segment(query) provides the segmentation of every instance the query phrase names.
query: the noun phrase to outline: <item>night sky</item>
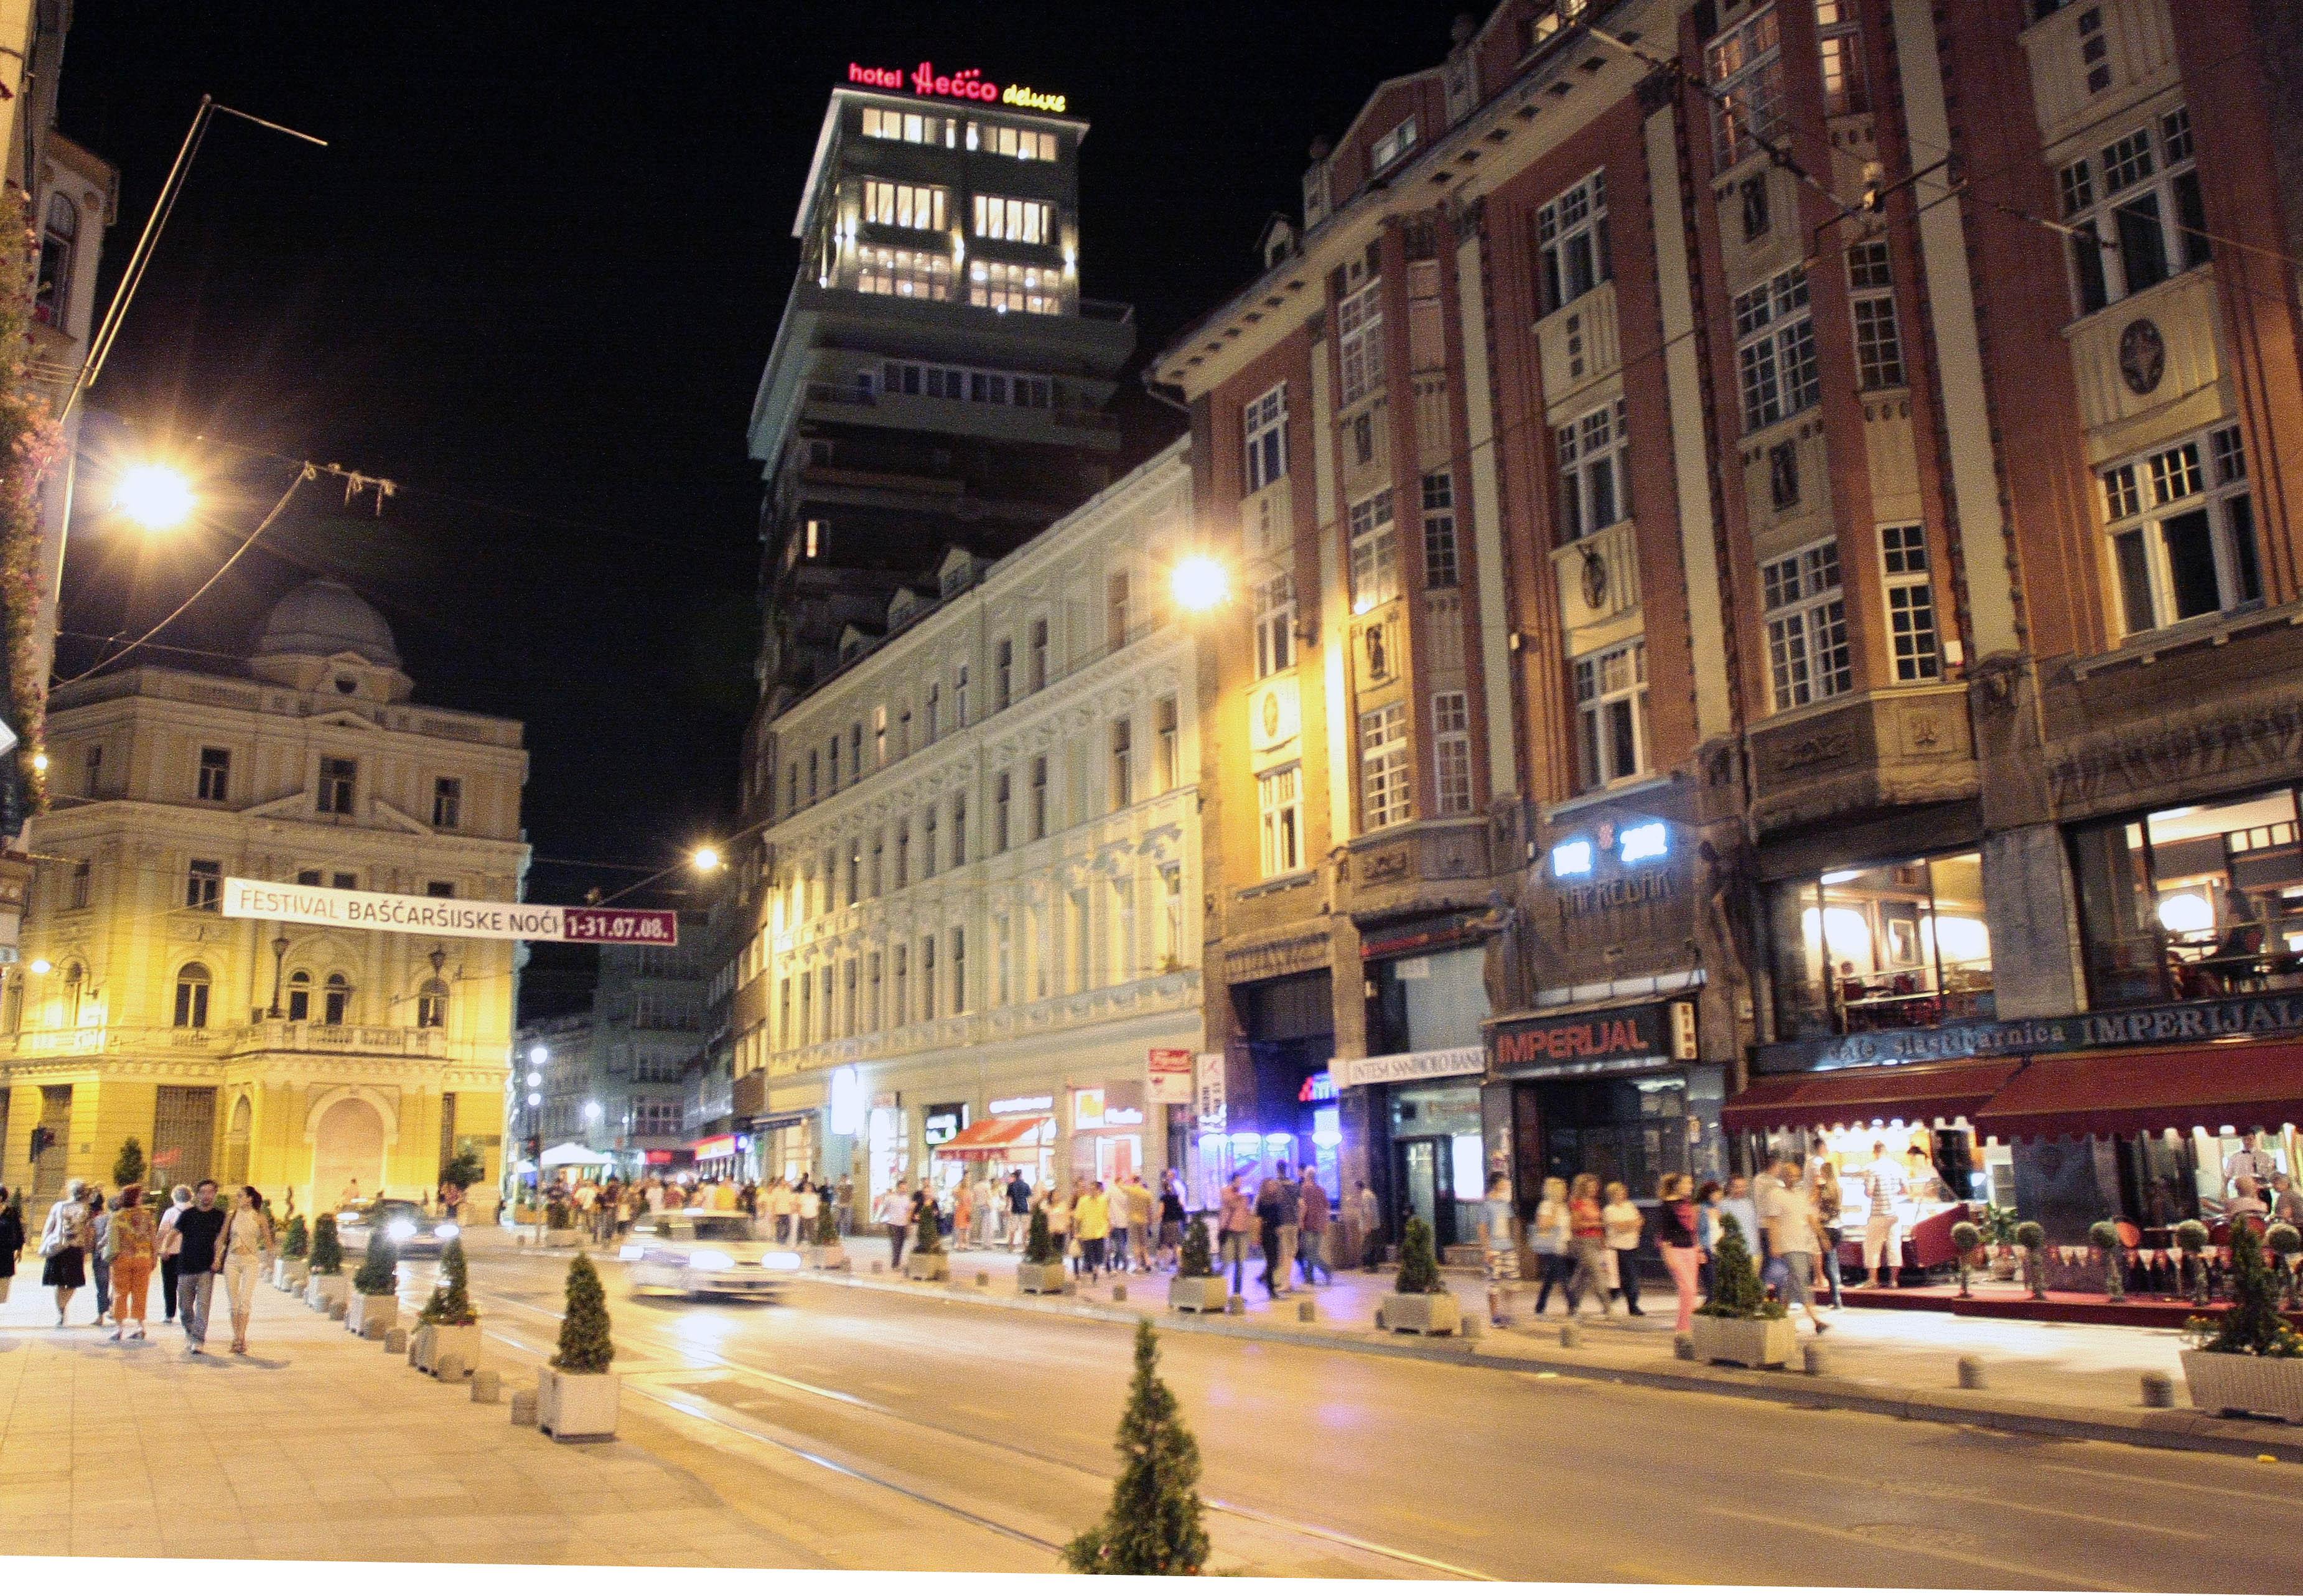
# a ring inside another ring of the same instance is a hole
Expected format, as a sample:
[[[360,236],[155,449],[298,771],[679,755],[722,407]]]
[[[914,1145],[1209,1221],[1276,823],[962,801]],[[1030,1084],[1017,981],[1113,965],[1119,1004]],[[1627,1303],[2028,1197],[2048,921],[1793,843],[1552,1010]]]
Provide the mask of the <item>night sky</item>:
[[[93,664],[104,636],[140,634],[209,577],[309,457],[397,480],[380,518],[332,480],[304,486],[264,540],[162,639],[239,655],[267,604],[308,573],[342,576],[387,613],[421,700],[517,718],[527,724],[531,899],[566,902],[636,874],[559,860],[659,866],[733,815],[738,740],[752,704],[758,483],[744,426],[796,262],[790,226],[828,96],[849,63],[964,68],[1064,95],[1092,124],[1082,167],[1084,291],[1137,306],[1139,360],[1253,275],[1254,239],[1271,211],[1295,212],[1311,138],[1338,135],[1378,81],[1441,60],[1455,7],[1311,5],[915,6],[231,4],[80,0],[64,61],[61,129],[121,167],[121,204],[100,284],[106,300],[202,94],[330,140],[325,150],[217,118],[89,406],[67,571],[60,675]],[[164,544],[133,536],[105,512],[114,461],[156,450],[182,460],[204,479],[204,525]],[[1170,437],[1179,418],[1143,396],[1132,367],[1122,393],[1133,460]],[[217,665],[197,651],[148,657]]]

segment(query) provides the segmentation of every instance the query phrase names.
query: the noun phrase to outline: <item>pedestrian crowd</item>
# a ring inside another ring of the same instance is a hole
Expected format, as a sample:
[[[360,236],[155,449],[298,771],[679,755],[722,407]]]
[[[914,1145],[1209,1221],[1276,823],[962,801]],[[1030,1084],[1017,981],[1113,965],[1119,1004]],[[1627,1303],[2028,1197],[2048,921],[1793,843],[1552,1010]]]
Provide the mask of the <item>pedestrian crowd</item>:
[[[738,1213],[767,1225],[766,1238],[791,1246],[813,1242],[825,1206],[832,1207],[836,1229],[844,1235],[853,1227],[855,1186],[848,1177],[834,1184],[805,1172],[795,1178],[776,1177],[763,1186],[754,1179],[645,1177],[628,1181],[613,1175],[600,1182],[584,1175],[571,1181],[562,1177],[545,1183],[539,1197],[544,1210],[563,1209],[573,1218],[573,1226],[602,1245],[624,1233],[643,1216],[687,1211]]]

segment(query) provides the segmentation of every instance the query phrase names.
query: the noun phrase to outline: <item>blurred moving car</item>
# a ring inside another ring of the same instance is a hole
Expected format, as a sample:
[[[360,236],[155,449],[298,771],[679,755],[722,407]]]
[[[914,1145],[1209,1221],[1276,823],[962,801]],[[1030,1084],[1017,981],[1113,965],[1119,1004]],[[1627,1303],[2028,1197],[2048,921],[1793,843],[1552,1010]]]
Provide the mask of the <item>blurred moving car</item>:
[[[452,1219],[426,1215],[416,1203],[401,1199],[377,1199],[340,1209],[336,1215],[340,1243],[349,1251],[365,1252],[371,1237],[379,1231],[393,1243],[402,1256],[437,1255],[447,1242],[461,1235],[461,1227]]]
[[[628,1281],[634,1296],[666,1290],[688,1296],[724,1296],[771,1300],[777,1296],[786,1277],[803,1267],[800,1254],[756,1237],[753,1220],[744,1215],[690,1210],[641,1217],[619,1253],[628,1267]]]

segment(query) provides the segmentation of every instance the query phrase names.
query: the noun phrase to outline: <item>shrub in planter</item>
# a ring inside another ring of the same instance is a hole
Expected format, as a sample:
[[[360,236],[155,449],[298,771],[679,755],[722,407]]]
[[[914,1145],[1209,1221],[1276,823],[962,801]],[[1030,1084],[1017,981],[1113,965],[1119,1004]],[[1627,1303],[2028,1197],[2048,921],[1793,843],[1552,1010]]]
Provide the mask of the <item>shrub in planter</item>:
[[[439,1279],[432,1295],[418,1314],[419,1325],[413,1343],[415,1366],[427,1372],[437,1373],[446,1353],[459,1354],[467,1371],[477,1365],[482,1349],[478,1317],[468,1293],[468,1261],[460,1240],[452,1238],[442,1252]]]
[[[839,1235],[837,1218],[832,1203],[827,1200],[821,1204],[811,1234],[806,1239],[811,1264],[815,1268],[830,1270],[845,1266],[847,1260]]]
[[[609,1371],[614,1355],[610,1321],[601,1281],[589,1258],[580,1254],[571,1261],[567,1276],[565,1309],[555,1354],[539,1374],[536,1418],[540,1428],[559,1440],[612,1436],[618,1415],[618,1381]]]
[[[2014,1248],[2016,1229],[2019,1220],[2016,1210],[2011,1206],[1986,1204],[1980,1224],[1987,1239],[1997,1250],[1990,1270],[1995,1279],[2012,1279],[2015,1271]]]
[[[1202,1573],[1211,1544],[1202,1523],[1202,1505],[1195,1489],[1201,1469],[1196,1443],[1181,1422],[1178,1403],[1159,1376],[1156,1338],[1148,1320],[1141,1320],[1135,1337],[1134,1380],[1117,1439],[1123,1466],[1114,1484],[1109,1509],[1101,1524],[1078,1536],[1062,1553],[1070,1572],[1084,1575],[1193,1575]]]
[[[903,1266],[906,1278],[915,1280],[941,1280],[949,1279],[950,1264],[943,1245],[941,1212],[932,1199],[922,1203],[915,1220],[913,1247]]]
[[[348,1283],[342,1275],[343,1254],[333,1213],[323,1212],[315,1219],[308,1262],[310,1272],[307,1282],[306,1296],[307,1304],[318,1312],[327,1313],[333,1305],[348,1302]]]
[[[303,1260],[308,1258],[311,1250],[310,1239],[304,1217],[298,1215],[289,1220],[283,1241],[283,1256],[290,1259]],[[327,1221],[333,1229],[333,1216],[328,1216]]]
[[[368,1339],[382,1339],[397,1321],[397,1250],[392,1240],[380,1233],[372,1233],[360,1267],[352,1281],[352,1292],[346,1320],[346,1329]]]
[[[2296,1305],[2299,1288],[2298,1272],[2298,1254],[2303,1252],[2303,1232],[2290,1224],[2279,1223],[2270,1227],[2264,1239],[2265,1248],[2271,1257],[2281,1288],[2281,1303],[2283,1307],[2293,1308]]]
[[[1381,1297],[1376,1317],[1378,1327],[1396,1331],[1420,1331],[1426,1334],[1453,1334],[1461,1329],[1460,1305],[1440,1278],[1430,1229],[1421,1218],[1411,1216],[1402,1230],[1401,1261],[1393,1292]]]
[[[1977,1251],[1983,1244],[1983,1233],[1976,1224],[1962,1220],[1951,1228],[1950,1238],[1958,1254],[1959,1296],[1963,1298],[1971,1296],[1970,1283],[1970,1271]]]
[[[1170,1282],[1168,1296],[1170,1309],[1221,1313],[1227,1304],[1227,1284],[1215,1272],[1205,1223],[1194,1219],[1187,1223],[1181,1246],[1179,1272]]]
[[[1697,1361],[1735,1363],[1754,1368],[1787,1364],[1794,1344],[1793,1327],[1783,1305],[1765,1296],[1740,1225],[1733,1216],[1722,1215],[1714,1252],[1714,1276],[1712,1297],[1697,1310],[1692,1327]]]
[[[2182,1221],[2174,1228],[2172,1237],[2179,1254],[2179,1289],[2189,1288],[2194,1304],[2204,1308],[2208,1303],[2209,1279],[2203,1255],[2209,1244],[2210,1233],[2207,1227],[2198,1220]]]
[[[2043,1252],[2046,1240],[2044,1228],[2036,1221],[2023,1221],[2018,1225],[2015,1235],[2016,1244],[2022,1250],[2025,1274],[2030,1295],[2034,1300],[2044,1300],[2046,1296]]]
[[[131,1136],[124,1139],[113,1168],[113,1181],[115,1188],[143,1181],[146,1172],[146,1156],[137,1137]]]
[[[2089,1229],[2089,1242],[2103,1252],[2105,1262],[2105,1288],[2108,1299],[2113,1302],[2123,1302],[2125,1298],[2123,1271],[2124,1246],[2116,1220],[2105,1219],[2095,1222]]]
[[[2271,1272],[2253,1226],[2243,1222],[2234,1225],[2231,1240],[2231,1305],[2218,1318],[2193,1317],[2185,1327],[2189,1347],[2181,1355],[2195,1407],[2210,1412],[2236,1411],[2266,1413],[2303,1423],[2303,1339],[2278,1312]]]
[[[1033,1207],[1030,1216],[1025,1252],[1017,1271],[1019,1291],[1028,1294],[1062,1294],[1067,1287],[1062,1250],[1055,1241],[1044,1207]]]

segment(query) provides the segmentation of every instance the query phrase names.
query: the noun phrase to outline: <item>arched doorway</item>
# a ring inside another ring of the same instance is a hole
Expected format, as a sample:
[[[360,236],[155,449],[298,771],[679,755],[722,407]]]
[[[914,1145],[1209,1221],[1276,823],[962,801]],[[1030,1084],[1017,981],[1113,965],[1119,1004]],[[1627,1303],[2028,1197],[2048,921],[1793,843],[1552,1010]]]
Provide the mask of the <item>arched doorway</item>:
[[[227,1196],[240,1186],[248,1183],[252,1122],[252,1106],[248,1097],[243,1094],[236,1100],[230,1117],[221,1163],[223,1193]]]
[[[349,1183],[357,1180],[362,1198],[373,1197],[381,1190],[385,1144],[385,1124],[377,1108],[361,1098],[344,1096],[326,1107],[315,1127],[312,1177],[308,1206],[316,1211],[322,1205],[334,1203],[344,1195]]]

